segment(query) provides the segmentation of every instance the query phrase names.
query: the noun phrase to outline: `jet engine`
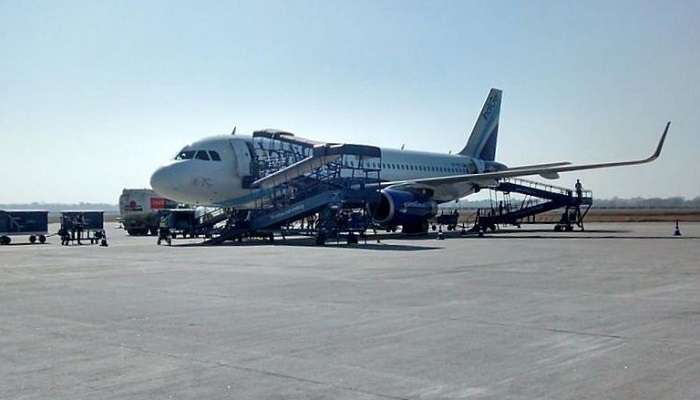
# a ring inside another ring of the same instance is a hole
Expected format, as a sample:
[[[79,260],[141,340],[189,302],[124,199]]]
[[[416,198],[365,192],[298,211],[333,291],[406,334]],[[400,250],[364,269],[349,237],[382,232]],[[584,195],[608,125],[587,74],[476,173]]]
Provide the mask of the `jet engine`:
[[[428,220],[437,214],[437,203],[431,199],[432,193],[426,190],[422,191],[407,191],[392,189],[385,189],[381,191],[381,197],[378,204],[374,207],[373,214],[374,221],[379,224],[388,228],[393,228],[400,225],[404,233],[414,233],[427,232],[428,228]]]

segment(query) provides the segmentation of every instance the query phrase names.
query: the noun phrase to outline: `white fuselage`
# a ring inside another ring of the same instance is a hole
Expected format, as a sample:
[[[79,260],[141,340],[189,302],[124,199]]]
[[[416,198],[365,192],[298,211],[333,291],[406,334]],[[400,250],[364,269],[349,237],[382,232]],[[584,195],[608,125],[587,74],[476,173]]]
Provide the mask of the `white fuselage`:
[[[252,137],[240,136],[217,136],[204,139],[187,146],[168,164],[159,168],[151,177],[151,185],[156,192],[179,202],[207,206],[222,206],[240,208],[249,207],[257,189],[244,188],[243,179],[250,174],[252,155]],[[381,165],[375,165],[380,171],[381,181],[401,181],[424,178],[469,174],[485,171],[488,167],[487,162],[466,156],[381,148]],[[434,199],[439,202],[451,201],[465,196],[479,189],[468,183],[460,183],[454,185],[441,187],[439,192],[435,193]]]

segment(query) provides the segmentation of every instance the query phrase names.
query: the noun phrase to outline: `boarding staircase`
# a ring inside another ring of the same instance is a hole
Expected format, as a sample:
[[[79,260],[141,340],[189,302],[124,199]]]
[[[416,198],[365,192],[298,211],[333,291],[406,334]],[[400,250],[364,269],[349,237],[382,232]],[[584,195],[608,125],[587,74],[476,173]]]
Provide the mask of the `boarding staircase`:
[[[239,210],[232,208],[228,212],[225,226],[218,235],[204,243],[216,244],[251,236],[266,236],[272,238],[272,232],[297,221],[311,217],[315,220],[313,231],[319,244],[325,243],[326,239],[337,236],[341,233],[363,232],[370,225],[367,205],[378,201],[380,195],[377,189],[380,179],[381,151],[378,147],[342,144],[318,144],[296,139],[292,134],[264,131],[255,133],[253,139],[254,155],[253,166],[249,180],[252,191],[245,207]]]
[[[222,208],[216,208],[212,210],[207,212],[206,212],[197,218],[196,225],[195,227],[197,232],[210,232],[214,230],[216,226],[226,221],[230,217],[229,210]]]
[[[478,210],[477,215],[476,229],[483,231],[488,229],[495,230],[498,225],[514,225],[519,226],[524,221],[535,222],[535,215],[563,208],[564,210],[559,221],[555,226],[555,230],[573,230],[574,225],[584,230],[583,220],[592,206],[592,191],[575,192],[570,189],[529,180],[514,178],[507,178],[500,181],[493,189],[503,194],[503,200],[499,202],[498,207],[493,207],[489,210]],[[524,199],[518,207],[510,197],[510,193],[518,193],[524,195]]]

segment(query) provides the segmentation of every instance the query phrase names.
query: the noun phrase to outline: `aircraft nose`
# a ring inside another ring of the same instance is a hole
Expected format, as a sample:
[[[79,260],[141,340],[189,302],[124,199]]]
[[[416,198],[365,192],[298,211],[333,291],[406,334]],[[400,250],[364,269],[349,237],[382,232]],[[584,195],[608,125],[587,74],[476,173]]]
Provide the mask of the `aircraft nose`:
[[[154,191],[163,196],[176,199],[177,195],[178,181],[176,172],[172,166],[164,166],[157,169],[151,176],[150,183]]]

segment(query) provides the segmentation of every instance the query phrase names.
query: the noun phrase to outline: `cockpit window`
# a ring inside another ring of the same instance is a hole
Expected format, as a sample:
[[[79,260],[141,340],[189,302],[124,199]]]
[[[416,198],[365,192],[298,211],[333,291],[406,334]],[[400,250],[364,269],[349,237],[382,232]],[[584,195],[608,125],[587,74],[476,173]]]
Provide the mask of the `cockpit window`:
[[[195,154],[195,151],[181,151],[175,158],[175,160],[188,160],[193,158]]]
[[[210,157],[211,155],[211,160],[216,161],[221,161],[221,158],[218,152],[214,151],[209,151]]]
[[[197,151],[196,156],[195,158],[199,160],[204,160],[208,161],[210,160],[209,156],[206,151],[199,150],[201,151]]]

